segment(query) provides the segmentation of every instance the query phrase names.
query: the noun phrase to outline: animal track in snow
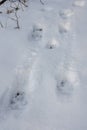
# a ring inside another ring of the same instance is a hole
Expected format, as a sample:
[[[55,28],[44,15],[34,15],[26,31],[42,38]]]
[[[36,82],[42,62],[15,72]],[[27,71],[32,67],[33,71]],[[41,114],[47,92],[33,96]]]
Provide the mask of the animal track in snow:
[[[10,91],[9,92],[9,100],[7,101],[8,103],[8,107],[12,109],[21,109],[25,107],[28,103],[28,99],[27,101],[28,97],[27,98],[28,94],[27,91],[28,87],[27,89],[28,84],[29,76],[31,69],[32,66],[35,59],[36,59],[37,53],[38,50],[36,50],[32,48],[29,49],[29,47],[27,51],[24,55],[24,57],[21,65],[18,66],[15,70],[15,75],[14,79],[12,83],[12,87]]]
[[[83,0],[79,1],[81,0],[76,0],[73,4],[74,6],[83,7],[85,5],[85,1]]]
[[[17,72],[14,80],[12,84],[12,87],[10,91],[9,103],[9,107],[13,109],[18,109],[23,108],[23,105],[24,107],[26,103],[27,105],[26,91],[25,92],[28,78],[28,74],[29,70],[27,68],[27,72],[23,69],[22,71],[22,67],[19,71],[18,69],[18,72]]]
[[[79,80],[77,72],[70,70],[68,70],[67,73],[67,80],[74,86],[78,86],[79,82]]]
[[[15,92],[17,93],[13,93],[13,95],[11,95],[10,99],[10,103],[9,104],[12,109],[18,109],[23,108],[23,105],[24,107],[27,103],[27,100],[25,100],[25,93],[20,91]]]
[[[72,95],[73,89],[73,88],[70,82],[67,78],[66,73],[65,75],[63,71],[63,74],[61,71],[60,73],[57,80],[57,86],[56,84],[57,90],[57,94],[63,96],[61,95],[65,96],[64,95],[68,96],[69,94],[69,96]]]
[[[76,72],[68,70],[67,72],[66,69],[64,73],[64,71],[61,72],[60,70],[60,73],[57,79],[57,91],[58,95],[63,95],[68,96],[72,95],[73,90],[77,85],[78,87],[79,83],[78,74]]]
[[[64,21],[60,23],[59,26],[59,32],[61,33],[65,33],[69,31],[70,31],[71,27],[71,23],[68,21]]]
[[[65,10],[61,10],[59,14],[62,18],[68,18],[72,16],[73,14],[74,16],[74,11],[71,9],[63,9]]]
[[[43,37],[44,29],[44,25],[40,24],[35,24],[33,27],[32,34],[32,38],[37,41],[42,39]]]
[[[59,46],[59,41],[55,40],[57,39],[53,39],[49,41],[48,42],[46,46],[47,48],[52,49],[53,49]]]

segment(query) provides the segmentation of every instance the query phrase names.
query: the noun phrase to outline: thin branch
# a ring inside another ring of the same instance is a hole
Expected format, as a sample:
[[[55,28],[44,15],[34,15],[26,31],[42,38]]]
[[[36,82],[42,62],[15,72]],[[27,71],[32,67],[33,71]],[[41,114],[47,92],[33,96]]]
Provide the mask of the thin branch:
[[[0,2],[0,6],[6,2],[8,0],[3,0],[1,1]]]
[[[26,3],[20,0],[18,1],[26,7],[28,7],[28,5],[24,4]]]
[[[15,12],[15,15],[16,19],[11,17],[9,17],[10,19],[16,22],[17,26],[16,25],[15,29],[20,29],[19,20],[17,14],[17,12]]]
[[[1,27],[3,28],[3,24],[0,22]]]
[[[19,29],[20,28],[19,24],[18,15],[17,17],[17,12],[15,12],[16,21],[17,23],[17,27],[15,28]]]
[[[43,6],[44,4],[45,3],[41,0],[40,1]]]

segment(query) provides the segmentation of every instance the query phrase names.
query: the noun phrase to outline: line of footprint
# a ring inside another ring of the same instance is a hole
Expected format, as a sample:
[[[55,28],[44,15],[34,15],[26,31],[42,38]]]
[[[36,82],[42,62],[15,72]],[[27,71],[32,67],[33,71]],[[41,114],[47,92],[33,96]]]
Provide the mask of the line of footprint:
[[[34,63],[33,63],[36,58],[36,57],[38,53],[38,51],[33,50],[33,51],[29,49],[30,52],[28,52],[25,54],[25,58],[23,59],[25,59],[23,63],[24,64],[16,68],[16,74],[15,78],[13,82],[13,86],[15,86],[8,92],[12,94],[8,94],[9,98],[9,101],[5,101],[8,102],[8,107],[12,108],[13,109],[17,109],[21,108],[27,104],[27,100],[24,86],[26,86],[28,82],[29,74]],[[60,11],[59,14],[62,20],[58,27],[59,27],[59,32],[62,36],[64,33],[67,37],[67,33],[71,30],[71,25],[70,18],[75,14],[74,9],[64,9]],[[44,25],[40,24],[36,24],[35,26],[34,24],[31,34],[31,36],[35,43],[37,43],[43,39],[44,27],[45,29]],[[52,39],[46,43],[46,47],[50,49],[55,49],[57,46],[58,48],[59,42],[54,38]],[[77,0],[71,5],[74,7],[83,7],[85,5],[85,1],[83,0]],[[57,86],[59,87],[59,91],[61,88],[59,86],[62,86],[62,89],[65,83],[65,79],[61,79],[58,83]],[[71,75],[69,71],[69,77],[68,75],[69,81],[70,79],[72,83],[73,82],[70,76],[71,76],[72,73],[73,76],[73,72],[72,71]],[[28,55],[30,54],[31,56]],[[31,55],[30,53],[31,51]],[[67,83],[66,84],[67,86]],[[65,90],[64,91],[65,93]]]
[[[64,91],[65,93],[65,88],[66,90],[66,94],[68,89],[69,91],[69,88],[63,87],[60,86],[64,86],[64,83],[66,87],[67,86],[67,79],[70,83],[70,84],[74,85],[78,85],[78,76],[76,72],[73,71],[76,71],[74,65],[73,61],[72,56],[73,55],[69,53],[72,53],[72,48],[71,44],[68,43],[66,47],[65,48],[64,57],[62,63],[63,61],[62,65],[62,69],[61,71],[63,72],[63,76],[59,76],[62,78],[58,81],[57,85],[59,88],[64,89],[63,93]],[[70,9],[64,9],[60,10],[59,15],[61,19],[61,21],[58,25],[58,29],[61,36],[62,34],[64,37],[65,38],[61,37],[63,38],[62,40],[63,42],[64,38],[66,43],[69,38],[69,36],[71,37],[71,41],[75,42],[76,38],[75,36],[75,32],[73,30],[71,33],[71,29],[72,23],[71,19],[75,14],[74,8],[77,7],[83,7],[85,5],[85,1],[83,0],[76,0],[76,2],[75,0],[73,4],[72,2],[72,8]],[[36,42],[38,43],[40,40],[40,44],[44,36],[43,35],[45,28],[43,24],[38,24],[34,25],[32,32],[32,39]],[[53,38],[49,38],[52,39],[45,42],[48,42],[44,45],[49,49],[54,49],[58,47],[59,47],[60,42],[59,44],[59,42],[55,37],[54,35]],[[48,7],[47,9],[41,10],[44,11],[49,11],[49,13],[52,9]],[[71,61],[67,61],[69,60],[66,60],[71,58],[72,59]]]
[[[62,78],[58,81],[57,85],[59,89],[64,89],[63,94],[66,92],[67,94],[67,90],[69,90],[69,88],[64,87],[64,85],[65,83],[65,86],[69,86],[67,84],[67,79],[70,83],[70,84],[74,85],[78,85],[78,76],[76,72],[73,71],[77,71],[75,69],[72,57],[72,48],[73,48],[69,42],[66,47],[65,45],[64,55],[62,66],[62,70],[60,69],[62,71],[63,75],[64,76],[59,76]],[[65,40],[66,43],[70,37],[71,39],[71,41],[75,42],[76,38],[75,33],[73,30],[71,33],[72,26],[71,28],[72,24],[71,18],[75,15],[75,13],[74,8],[77,7],[83,7],[85,5],[85,1],[83,0],[76,0],[76,2],[75,0],[73,4],[72,2],[72,8],[70,9],[64,9],[60,10],[59,15],[61,19],[61,22],[59,22],[58,27],[59,32],[63,37],[61,38],[63,38],[61,42]],[[36,25],[33,31],[33,35],[32,35],[35,41],[36,40],[40,40],[40,42],[43,37],[43,31],[44,29],[42,25],[40,24],[41,25]],[[56,39],[54,35],[53,38],[49,38],[52,40],[46,41],[46,47],[49,49],[54,49],[58,47],[59,47],[60,42],[57,40]],[[52,9],[50,8],[48,8],[42,11],[49,11],[49,13]],[[72,60],[71,61],[68,61],[68,59],[70,60],[71,57]],[[68,92],[68,94],[69,93],[71,92]],[[61,87],[62,85],[63,87]],[[66,91],[64,90],[66,89]]]
[[[29,53],[28,54],[27,52],[28,56],[26,55],[24,55],[28,57],[24,59],[26,63],[22,63],[25,64],[21,67],[18,67],[17,72],[17,78],[15,82],[18,86],[19,85],[18,89],[14,89],[17,90],[13,92],[10,103],[11,107],[15,109],[19,107],[19,106],[26,105],[24,104],[28,101],[26,100],[25,99],[26,96],[25,91],[25,87],[24,90],[19,87],[21,86],[25,86],[28,81],[30,70],[33,70],[30,68],[31,60],[29,64],[28,62],[28,59]],[[75,14],[74,9],[64,9],[60,11],[59,14],[62,20],[58,27],[59,27],[59,32],[61,35],[65,35],[65,37],[68,37],[68,33],[70,32],[71,28],[71,23],[70,18]],[[35,44],[41,43],[42,40],[44,35],[45,26],[42,24],[35,24],[32,29],[31,35],[31,39],[35,42]],[[59,80],[57,85],[59,88],[57,89],[61,90],[62,89],[63,94],[66,93],[70,93],[71,89],[67,88],[66,87],[67,86],[66,79],[66,74],[64,74],[65,76],[64,78],[60,76],[62,79]],[[54,49],[59,46],[57,45],[59,44],[57,40],[54,38],[52,39],[46,43],[46,47],[49,49]],[[76,78],[76,77],[75,73],[69,71],[68,73],[67,80],[68,80],[72,83],[75,82]],[[74,7],[83,7],[85,5],[85,1],[81,0],[77,0],[71,5]],[[67,67],[67,63],[64,63],[66,62],[68,54],[65,52],[66,53],[64,59],[63,63],[64,61],[63,65],[65,64],[66,64]],[[63,74],[65,70],[66,72],[66,70],[65,66],[63,66],[63,70],[64,68],[63,72]],[[35,59],[36,58],[32,58],[32,56],[31,55],[32,63]],[[35,55],[33,57],[37,57],[35,56],[39,53],[37,51],[37,54],[34,52]],[[34,63],[33,62],[31,66],[33,66]],[[73,80],[72,78],[71,74],[72,76],[73,74]],[[65,83],[65,87],[60,87],[63,86],[64,86]],[[19,84],[16,83],[19,82]],[[32,50],[31,52],[33,53]]]
[[[75,13],[74,8],[77,7],[83,7],[85,5],[85,1],[83,0],[76,0],[76,2],[75,0],[73,4],[72,2],[72,9],[64,9],[60,10],[59,15],[61,19],[61,20],[58,25],[59,33],[63,34],[69,32],[71,29],[72,24],[70,20],[71,17],[75,15]],[[32,38],[35,42],[38,41],[38,42],[41,41],[43,41],[41,40],[45,37],[44,36],[45,31],[47,31],[44,24],[38,23],[34,25],[31,34],[32,32]],[[51,49],[58,47],[60,43],[59,42],[61,41],[57,41],[59,40],[55,38],[55,35],[54,37],[49,39],[50,40],[45,42],[48,42],[44,45],[48,48]],[[49,7],[46,8],[45,7],[42,11],[44,12],[45,10],[45,14],[47,12],[53,13],[50,11],[53,11],[53,9]]]
[[[58,79],[57,83],[58,95],[60,94],[67,95],[71,95],[73,89],[73,86],[78,86],[77,85],[79,84],[78,74],[76,72],[75,66],[74,68],[75,63],[73,63],[74,61],[72,58],[72,50],[73,48],[70,42],[65,48],[65,54],[62,65],[60,68],[61,68],[59,74],[60,72],[60,79]],[[65,36],[64,38],[68,38],[69,40],[69,34],[71,30],[72,23],[71,23],[70,19],[74,14],[75,16],[74,8],[77,7],[83,7],[85,5],[85,1],[83,0],[76,0],[72,5],[72,9],[64,9],[59,12],[59,14],[62,19],[61,23],[59,23],[59,31],[61,34],[61,35]],[[74,43],[76,39],[75,34],[75,32],[72,31],[71,37],[72,36],[70,39],[71,39],[71,43],[73,41]],[[67,87],[71,85],[72,87]],[[64,40],[68,41],[66,39]],[[68,85],[67,84],[68,82]]]
[[[62,20],[60,24],[59,22],[59,32],[62,36],[64,33],[65,37],[69,37],[67,36],[71,29],[71,24],[72,24],[70,20],[71,17],[75,14],[74,9],[76,7],[83,7],[85,5],[85,1],[81,0],[77,0],[72,4],[73,8],[71,9],[64,9],[59,12],[59,14]],[[32,39],[35,43],[36,44],[37,44],[42,41],[44,33],[45,27],[43,24],[36,24],[35,26],[34,24],[31,34]],[[22,69],[19,69],[18,67],[18,71],[17,75],[19,75],[18,83],[19,82],[21,82],[19,85],[19,88],[21,83],[22,83],[23,87],[27,82],[25,79],[29,80],[28,79],[28,76],[30,72],[30,69],[31,71],[27,58],[25,61],[27,62],[28,66],[29,67],[24,67],[24,65]],[[69,75],[67,76],[67,80],[69,80],[69,82],[73,83],[71,84],[75,83],[76,77],[77,77],[76,73],[75,73],[71,71],[69,71],[68,74],[65,74],[65,78],[64,76],[65,79],[60,79],[62,80],[58,82],[58,87],[60,83],[60,86],[61,86],[65,84],[65,87],[64,87],[60,87],[63,88],[64,90],[64,91],[61,92],[65,92],[69,94],[71,90],[72,89],[66,88],[67,85],[66,80],[66,75]],[[22,105],[17,103],[20,103],[22,100],[22,104],[24,100],[23,99],[24,96],[22,96],[26,93],[24,93],[19,90],[19,93],[16,92],[16,98],[14,97],[15,95],[15,93],[12,99],[13,100],[14,100],[13,104],[11,105],[16,108],[18,108],[16,107]],[[52,41],[48,41],[46,45],[47,48],[51,49],[55,49],[58,45],[58,41],[54,38],[52,39],[50,40]],[[70,66],[69,65],[68,66],[66,62],[67,60],[67,56],[70,55],[65,52],[66,53],[64,58],[66,59],[62,62],[65,62],[62,64],[66,64],[66,67]],[[19,74],[19,70],[23,71],[20,76]],[[66,69],[65,66],[63,66],[63,70],[65,67],[65,73],[66,73]],[[31,58],[32,60],[33,62],[35,58]],[[25,80],[24,83],[21,81]],[[71,49],[69,47],[68,45],[68,49]],[[33,65],[35,63],[32,63],[32,67]],[[72,80],[72,76],[73,74],[73,78]],[[67,92],[68,89],[69,91],[70,90],[69,92]],[[68,51],[70,52],[72,50]],[[22,77],[22,79],[19,78]],[[63,71],[64,74],[64,69]],[[65,88],[66,90],[67,91],[65,91]]]

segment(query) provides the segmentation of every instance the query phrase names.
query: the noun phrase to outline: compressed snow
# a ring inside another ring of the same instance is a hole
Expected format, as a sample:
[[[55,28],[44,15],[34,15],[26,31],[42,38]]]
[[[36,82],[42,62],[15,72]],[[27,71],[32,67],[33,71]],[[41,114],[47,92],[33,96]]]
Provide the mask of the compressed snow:
[[[57,42],[57,40],[53,38],[52,40],[48,41],[47,46],[46,44],[47,48],[52,49],[58,47],[60,44],[58,40]]]
[[[33,26],[32,37],[33,39],[38,40],[42,39],[43,35],[44,29],[43,25],[39,24]]]
[[[65,9],[60,11],[60,16],[63,18],[68,18],[74,15],[74,11],[70,9]]]
[[[73,5],[75,6],[82,7],[85,5],[85,1],[83,0],[76,0]]]
[[[65,33],[69,31],[70,31],[71,27],[71,23],[67,21],[63,21],[65,22],[61,22],[59,25],[59,32],[61,33]]]

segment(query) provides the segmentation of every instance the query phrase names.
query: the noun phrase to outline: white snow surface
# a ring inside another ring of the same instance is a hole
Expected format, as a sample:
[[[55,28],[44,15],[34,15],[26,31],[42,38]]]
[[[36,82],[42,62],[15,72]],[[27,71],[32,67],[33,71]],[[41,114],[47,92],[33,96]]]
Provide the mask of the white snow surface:
[[[29,0],[28,7],[24,8],[24,11],[21,10],[19,11],[20,25],[21,26],[19,30],[13,28],[15,23],[9,19],[8,19],[7,15],[3,16],[0,13],[0,19],[2,23],[7,23],[7,27],[3,28],[0,28],[0,130],[87,130],[87,67],[87,25],[87,5],[86,0],[43,0],[44,4],[43,6],[39,0]]]

